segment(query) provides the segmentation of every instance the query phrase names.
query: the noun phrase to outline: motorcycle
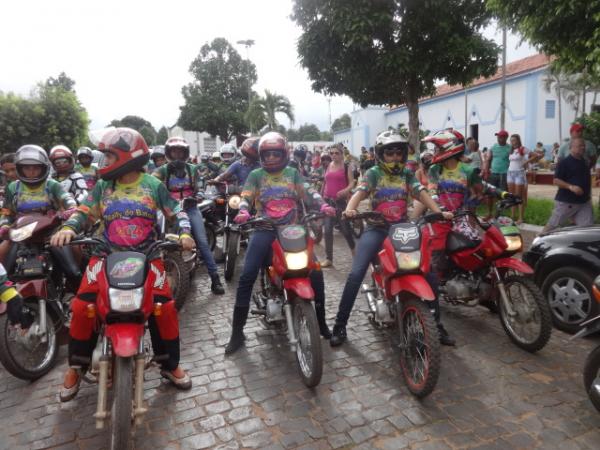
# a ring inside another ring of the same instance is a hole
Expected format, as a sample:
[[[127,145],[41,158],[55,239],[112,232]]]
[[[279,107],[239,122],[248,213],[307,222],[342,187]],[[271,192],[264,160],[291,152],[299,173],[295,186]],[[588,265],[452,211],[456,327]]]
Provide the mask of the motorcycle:
[[[31,316],[32,324],[27,330],[22,330],[18,327],[10,326],[4,307],[0,314],[0,361],[9,373],[20,379],[35,380],[49,372],[56,364],[59,346],[62,341],[66,342],[70,317],[70,301],[73,295],[65,287],[65,278],[62,270],[58,270],[57,250],[50,247],[47,243],[47,238],[62,223],[59,214],[33,214],[19,217],[8,235],[13,244],[6,260],[6,267],[9,277],[24,300],[23,314]]]
[[[595,408],[600,412],[600,344],[590,352],[586,359],[583,371],[583,376],[584,386],[590,400]],[[577,338],[582,338],[600,332],[600,315],[586,321],[581,324],[581,330],[569,339],[573,340]],[[600,304],[600,276],[593,281],[592,291],[595,301]]]
[[[438,222],[425,225],[429,239],[424,239],[422,245],[423,253],[431,248],[444,248],[449,260],[449,267],[441,273],[439,291],[440,299],[454,305],[474,306],[492,304],[497,306],[502,326],[511,341],[519,347],[529,352],[535,352],[543,348],[549,340],[552,328],[550,308],[540,290],[530,277],[533,273],[533,268],[513,256],[522,250],[523,244],[518,228],[508,224],[502,225],[502,221],[482,222],[473,211],[464,209],[456,211],[452,222]],[[469,226],[480,237],[472,239],[451,229],[460,221]],[[520,203],[521,199],[506,199],[498,203],[499,212]],[[439,237],[447,234],[446,243],[439,243]],[[478,231],[483,229],[483,235]]]
[[[369,320],[378,330],[389,326],[395,333],[393,343],[400,351],[399,361],[403,376],[409,391],[418,398],[423,398],[432,392],[438,380],[441,361],[439,333],[428,303],[436,298],[434,293],[424,276],[428,269],[428,253],[421,251],[421,234],[419,226],[412,223],[399,223],[390,225],[387,236],[378,255],[377,261],[372,263],[371,282],[363,284],[361,290],[365,295],[369,313]],[[382,220],[382,214],[378,212],[364,212],[347,219],[361,221],[371,218]],[[426,215],[425,221],[441,220],[441,214]]]
[[[321,219],[323,214],[311,214],[304,217],[300,224],[277,226],[271,220],[264,218],[253,218],[241,227],[248,229],[256,228],[276,230],[277,237],[272,244],[272,264],[267,268],[262,268],[260,272],[260,291],[253,294],[253,301],[256,307],[251,309],[251,313],[260,317],[263,324],[266,328],[282,330],[286,329],[290,348],[295,354],[301,379],[307,387],[313,387],[319,384],[322,376],[323,364],[320,334],[314,304],[314,293],[309,277],[311,271],[319,268],[318,263],[314,262],[313,253],[314,243],[308,232],[306,224],[313,220]]]
[[[179,244],[169,241],[154,241],[144,253],[131,251],[113,252],[104,239],[85,237],[80,237],[71,240],[71,245],[93,246],[94,258],[85,273],[89,283],[98,282],[99,287],[95,304],[90,303],[87,313],[89,318],[96,318],[99,337],[91,362],[82,357],[81,364],[90,364],[90,373],[95,376],[95,380],[84,377],[85,382],[98,382],[98,400],[95,416],[97,429],[102,429],[110,419],[110,450],[120,450],[130,448],[130,435],[132,423],[139,426],[147,409],[144,403],[144,371],[150,366],[149,361],[160,361],[164,356],[148,357],[148,351],[144,345],[145,325],[151,314],[161,315],[161,303],[155,303],[154,297],[157,290],[169,290],[161,259],[161,252],[179,249]],[[109,383],[109,374],[112,374],[112,404],[109,412],[107,408]]]

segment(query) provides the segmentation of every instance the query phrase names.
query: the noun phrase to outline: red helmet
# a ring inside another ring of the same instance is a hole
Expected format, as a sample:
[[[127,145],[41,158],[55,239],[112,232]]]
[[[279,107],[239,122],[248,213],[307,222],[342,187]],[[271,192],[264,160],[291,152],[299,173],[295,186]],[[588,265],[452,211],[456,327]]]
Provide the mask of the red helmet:
[[[258,151],[262,167],[268,172],[278,172],[287,166],[288,160],[287,142],[284,136],[277,132],[269,132],[260,138],[258,145]],[[281,155],[279,159],[266,162],[265,159],[265,154],[273,151],[277,152]]]
[[[189,157],[190,152],[189,145],[185,139],[181,137],[171,137],[166,141],[165,146],[165,152],[166,158],[170,161],[176,161],[171,154],[171,151],[176,148],[184,149],[184,157],[183,162],[186,162]]]
[[[50,151],[49,155],[49,159],[56,170],[55,162],[60,159],[66,159],[69,165],[61,166],[61,170],[68,171],[72,170],[74,166],[74,158],[71,150],[67,147],[63,145],[55,145]]]
[[[432,160],[432,164],[437,164],[454,157],[457,157],[463,154],[465,150],[464,137],[460,132],[450,129],[448,130],[440,131],[428,136],[423,139],[423,142],[432,142],[436,147],[436,153]]]
[[[256,137],[250,137],[243,141],[240,151],[243,155],[248,158],[255,161],[259,159],[258,152],[258,144],[260,138]]]
[[[145,165],[149,162],[150,156],[149,148],[141,134],[137,131],[130,128],[116,128],[104,134],[98,145],[98,150],[104,153],[110,153],[117,158],[116,162],[110,165],[101,168],[98,172],[100,176],[103,180],[113,180],[133,171],[141,171]]]

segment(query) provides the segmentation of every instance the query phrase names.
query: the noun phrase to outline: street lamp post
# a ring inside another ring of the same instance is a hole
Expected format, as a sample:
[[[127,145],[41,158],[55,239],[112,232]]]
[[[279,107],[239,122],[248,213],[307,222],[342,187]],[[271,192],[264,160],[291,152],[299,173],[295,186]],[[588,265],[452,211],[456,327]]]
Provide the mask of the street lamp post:
[[[255,41],[251,39],[247,39],[245,40],[239,40],[238,39],[237,44],[245,46],[246,50],[248,65],[248,103],[250,106],[251,96],[251,84],[250,80],[251,70],[250,72],[249,48],[255,44]]]

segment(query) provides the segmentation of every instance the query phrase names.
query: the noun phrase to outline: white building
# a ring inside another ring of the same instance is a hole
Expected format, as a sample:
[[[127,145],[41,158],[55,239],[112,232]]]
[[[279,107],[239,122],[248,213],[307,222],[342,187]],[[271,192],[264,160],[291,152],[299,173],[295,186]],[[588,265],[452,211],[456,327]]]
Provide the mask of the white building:
[[[547,92],[544,87],[544,80],[547,76],[550,59],[546,55],[538,54],[507,64],[505,128],[510,134],[519,134],[526,148],[533,148],[539,140],[549,150],[552,144],[568,137],[569,126],[575,118],[575,110],[565,101],[561,99],[562,115],[562,133],[559,132],[558,99],[554,90]],[[431,97],[422,99],[419,103],[419,116],[420,128],[432,132],[451,127],[478,140],[481,148],[490,146],[496,141],[495,134],[500,128],[501,102],[501,74],[499,70],[493,77],[476,79],[466,90],[461,86],[442,85],[438,87],[436,95]],[[408,112],[405,106],[393,108],[370,107],[351,112],[352,128],[334,133],[334,141],[343,143],[355,154],[359,154],[361,145],[367,147],[373,146],[377,134],[401,123],[408,127]],[[586,99],[589,106],[592,102],[593,94],[589,93]]]
[[[208,133],[204,132],[186,131],[179,126],[175,126],[168,130],[169,137],[176,136],[182,137],[187,141],[190,146],[190,156],[192,157],[201,155],[203,153],[207,153],[211,154],[214,152],[219,150],[224,143],[220,139],[219,137],[213,137]]]

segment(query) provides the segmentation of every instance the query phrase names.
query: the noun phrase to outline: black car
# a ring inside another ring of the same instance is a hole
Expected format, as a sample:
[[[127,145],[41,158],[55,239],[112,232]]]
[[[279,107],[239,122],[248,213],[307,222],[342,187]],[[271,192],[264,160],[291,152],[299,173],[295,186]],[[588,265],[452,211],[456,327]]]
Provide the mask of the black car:
[[[530,248],[523,256],[523,260],[535,269],[535,281],[547,298],[552,311],[554,324],[557,328],[570,333],[578,331],[582,322],[599,314],[600,306],[594,299],[592,292],[592,285],[596,276],[600,274],[600,226],[590,226],[588,227],[567,227],[535,238]]]

